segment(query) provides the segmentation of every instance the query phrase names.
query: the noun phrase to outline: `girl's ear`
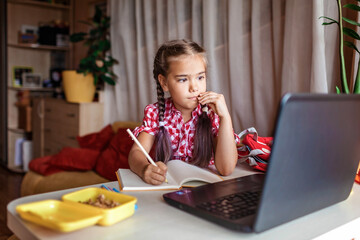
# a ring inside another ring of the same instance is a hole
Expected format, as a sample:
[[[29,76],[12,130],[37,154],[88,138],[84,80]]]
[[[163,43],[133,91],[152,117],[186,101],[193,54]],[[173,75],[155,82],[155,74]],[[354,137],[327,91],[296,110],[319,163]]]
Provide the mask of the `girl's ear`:
[[[167,84],[167,82],[165,76],[164,76],[161,74],[158,75],[158,80],[164,92],[170,91],[169,90]]]

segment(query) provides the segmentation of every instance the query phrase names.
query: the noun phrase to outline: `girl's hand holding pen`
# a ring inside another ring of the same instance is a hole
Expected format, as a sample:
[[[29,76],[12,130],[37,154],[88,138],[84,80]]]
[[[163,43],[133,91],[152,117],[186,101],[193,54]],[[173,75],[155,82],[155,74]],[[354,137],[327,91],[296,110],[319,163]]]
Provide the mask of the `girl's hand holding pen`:
[[[167,166],[162,162],[156,162],[157,166],[152,165],[154,164],[149,164],[144,168],[142,176],[142,179],[147,183],[155,185],[159,185],[163,183],[166,179]]]
[[[167,167],[164,163],[159,161],[160,162],[156,163],[154,161],[141,144],[133,134],[130,129],[127,129],[127,131],[136,144],[139,148],[139,149],[146,157],[149,162],[150,163],[144,166],[142,171],[141,174],[138,174],[139,176],[141,175],[142,179],[147,183],[153,184],[154,185],[158,185],[165,181],[167,183],[166,175]]]

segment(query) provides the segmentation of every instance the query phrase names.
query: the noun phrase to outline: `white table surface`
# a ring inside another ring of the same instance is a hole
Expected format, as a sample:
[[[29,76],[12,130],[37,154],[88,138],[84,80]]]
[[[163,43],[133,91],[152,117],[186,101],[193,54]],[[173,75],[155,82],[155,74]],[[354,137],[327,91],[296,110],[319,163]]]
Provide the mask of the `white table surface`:
[[[355,183],[351,194],[347,200],[324,209],[279,226],[259,234],[236,232],[197,217],[177,209],[169,205],[163,200],[162,195],[168,191],[158,191],[126,192],[126,194],[137,197],[138,201],[138,208],[133,216],[120,222],[110,226],[92,226],[68,233],[61,233],[45,228],[24,220],[16,213],[15,209],[17,205],[25,203],[47,199],[56,199],[60,200],[62,195],[74,191],[84,188],[84,187],[65,190],[41,194],[24,197],[14,200],[7,205],[7,226],[21,239],[84,239],[88,240],[95,239],[164,239],[171,238],[171,240],[180,239],[268,239],[290,239],[294,240],[315,239],[319,240],[330,239],[358,239],[360,236],[359,226],[360,220],[360,186]],[[115,180],[114,182],[106,183],[106,186],[118,188],[118,184]],[[100,187],[100,184],[90,186]]]

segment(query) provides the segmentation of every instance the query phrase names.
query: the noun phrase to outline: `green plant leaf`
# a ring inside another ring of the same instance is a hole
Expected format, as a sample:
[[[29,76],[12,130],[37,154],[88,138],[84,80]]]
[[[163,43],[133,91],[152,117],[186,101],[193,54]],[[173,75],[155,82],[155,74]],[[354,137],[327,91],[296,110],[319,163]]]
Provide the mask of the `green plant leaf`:
[[[88,73],[94,73],[93,60],[91,57],[88,57],[84,58],[80,60],[79,69],[83,71],[86,71]]]
[[[111,85],[115,85],[115,83],[114,79],[110,77],[105,75],[105,74],[101,75],[100,74],[100,78],[105,82]]]
[[[107,61],[111,62],[112,66],[114,64],[118,64],[119,63],[116,59],[112,58],[113,57],[109,55],[108,57],[107,55],[105,59],[107,59]]]
[[[332,22],[323,22],[322,25],[330,25],[334,23],[339,23],[334,21]]]
[[[87,34],[88,33],[80,32],[79,33],[75,33],[70,36],[70,41],[72,42],[76,42],[83,41],[85,37]]]
[[[114,72],[110,71],[112,72],[109,72],[112,77],[117,77],[117,76]]]
[[[357,22],[344,17],[342,19],[347,22],[351,24],[356,26],[360,26],[360,23]]]
[[[358,5],[354,4],[346,4],[342,7],[352,9],[353,10],[360,11],[360,7]]]
[[[111,67],[113,65],[112,61],[106,61],[105,59],[104,64],[106,67]]]
[[[319,16],[319,20],[321,18],[324,18],[333,22],[340,23],[334,19],[328,17],[322,16],[320,17]]]
[[[353,43],[348,41],[344,41],[344,44],[349,47],[352,48],[360,54],[359,50],[358,49],[354,43],[353,45]]]
[[[77,72],[78,73],[83,73],[83,75],[86,75],[86,71],[82,69],[78,69]]]
[[[340,89],[336,86],[336,93],[339,94],[341,93]]]
[[[335,20],[331,18],[323,16],[319,17],[319,19],[322,18],[324,18],[331,21],[329,22],[323,22],[322,25],[328,25],[335,24],[333,23],[339,24],[338,21]]]
[[[90,37],[95,38],[97,37],[100,30],[98,29],[91,29],[90,32]],[[101,35],[100,33],[99,35]]]
[[[94,85],[96,86],[98,83],[98,79],[99,81],[98,77],[99,76],[95,74],[93,75],[94,79]]]
[[[358,33],[353,30],[349,28],[344,27],[343,29],[343,33],[355,39],[360,40],[360,37]]]
[[[110,49],[110,41],[106,39],[107,40],[103,40],[99,42],[99,50],[102,51],[106,52],[107,51]]]

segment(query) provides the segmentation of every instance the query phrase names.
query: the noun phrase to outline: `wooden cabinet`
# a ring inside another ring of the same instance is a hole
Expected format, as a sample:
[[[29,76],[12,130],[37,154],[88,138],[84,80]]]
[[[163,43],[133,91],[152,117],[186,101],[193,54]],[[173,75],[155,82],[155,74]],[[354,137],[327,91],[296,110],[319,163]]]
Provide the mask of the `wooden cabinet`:
[[[99,131],[103,126],[103,104],[98,102],[86,103],[69,103],[61,99],[47,98],[34,98],[33,125],[34,133],[33,137],[34,147],[34,157],[38,157],[56,154],[64,147],[79,147],[75,136],[82,136],[86,134]]]

